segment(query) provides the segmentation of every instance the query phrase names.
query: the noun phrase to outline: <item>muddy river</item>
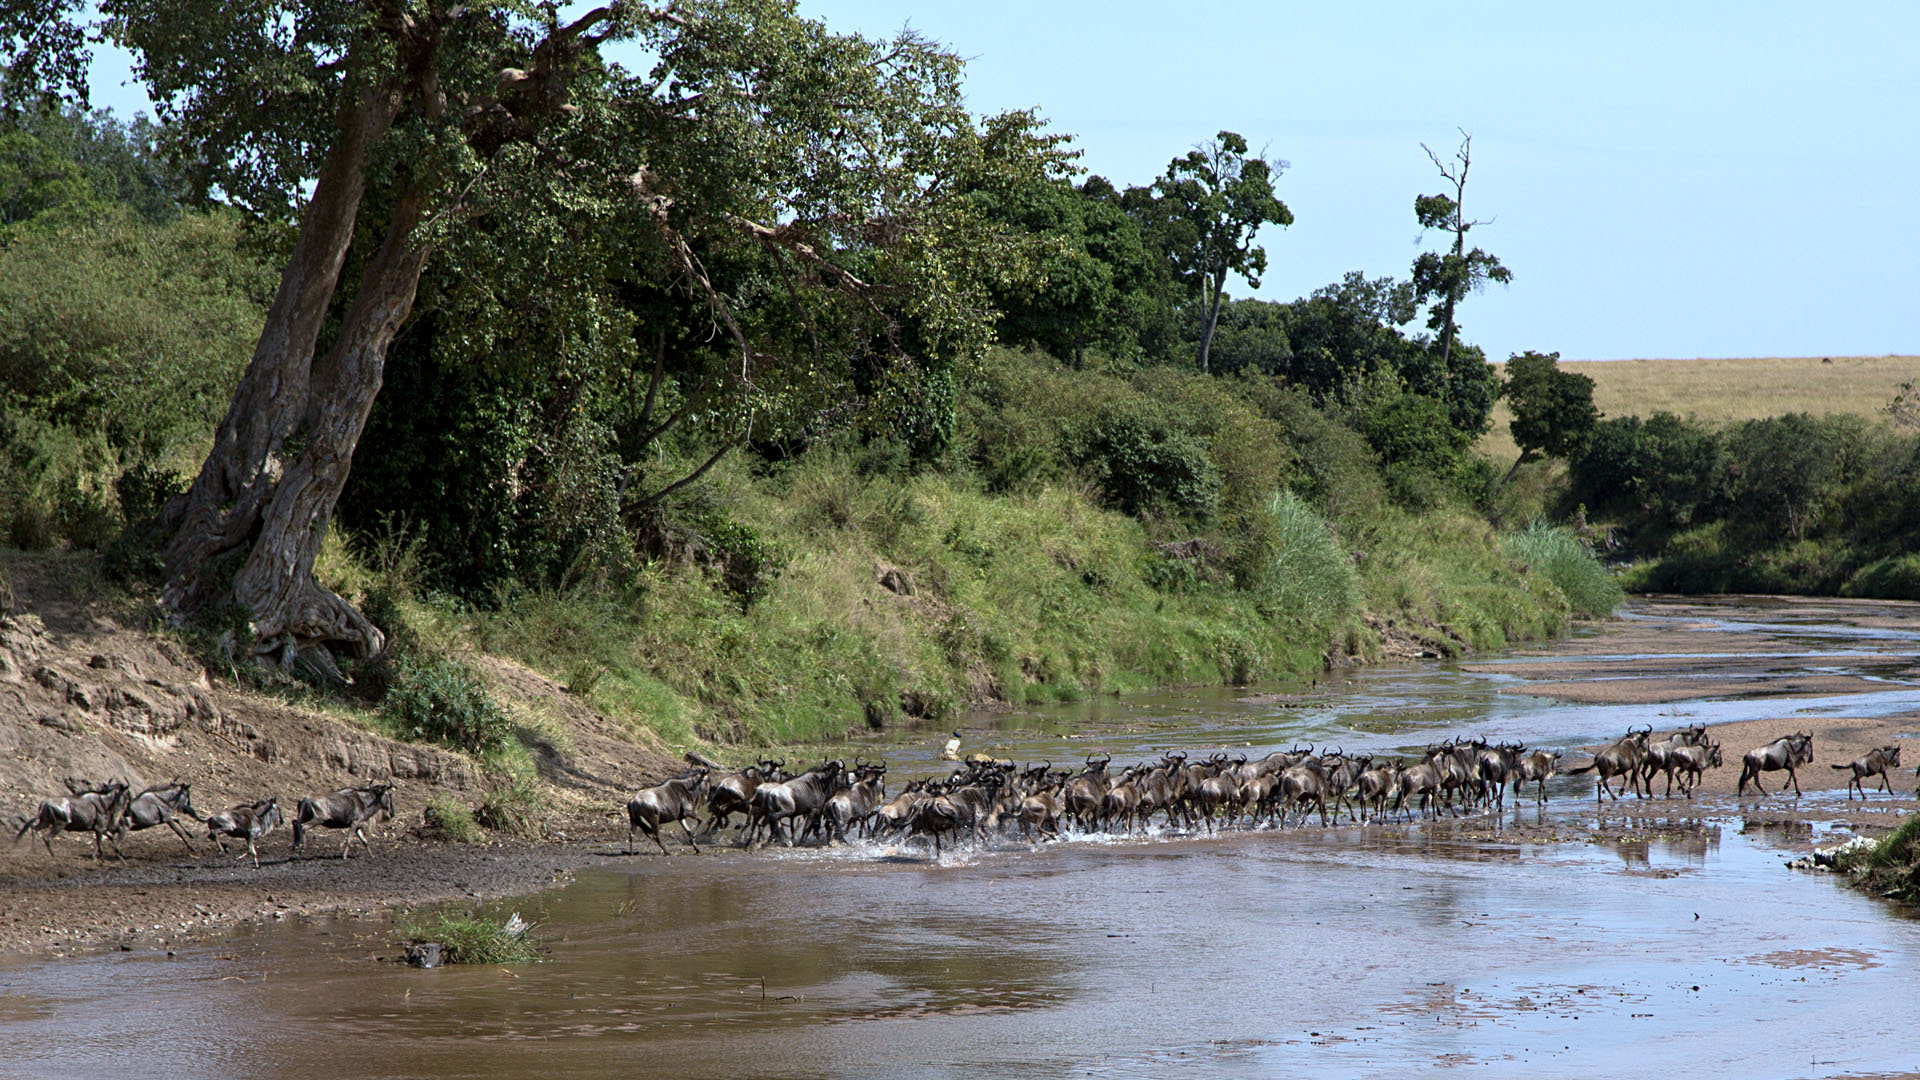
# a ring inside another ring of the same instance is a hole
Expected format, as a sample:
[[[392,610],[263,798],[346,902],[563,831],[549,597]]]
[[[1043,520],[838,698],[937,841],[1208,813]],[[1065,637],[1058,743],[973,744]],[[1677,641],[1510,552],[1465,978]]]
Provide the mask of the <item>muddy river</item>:
[[[293,920],[240,930],[214,946],[0,965],[0,1076],[359,1077],[1273,1076],[1382,1077],[1448,1065],[1513,1076],[1861,1077],[1920,1073],[1920,920],[1784,863],[1832,830],[1821,808],[1842,809],[1837,792],[1807,793],[1805,821],[1765,826],[1730,799],[1678,800],[1609,827],[1585,777],[1560,779],[1551,806],[1433,824],[1301,828],[1210,837],[1076,838],[1039,848],[1011,841],[934,860],[916,845],[617,859],[552,891],[493,906],[538,920],[547,958],[537,965],[416,971],[396,964],[392,925],[378,920]],[[1470,666],[1381,667],[1248,701],[1248,690],[1159,695],[971,720],[965,748],[1066,763],[1098,748],[1123,761],[1176,747],[1258,750],[1305,740],[1384,752],[1456,732],[1568,747],[1599,741],[1633,725],[1916,712],[1920,608],[1876,626],[1822,622],[1764,605],[1641,603],[1629,611],[1637,652],[1611,651],[1603,635]],[[1706,697],[1654,705],[1567,704],[1510,692],[1519,679],[1497,669],[1557,656],[1628,668],[1727,654],[1790,678],[1839,673],[1881,685],[1846,695]],[[916,732],[897,744],[860,747],[893,760],[896,775],[930,771],[944,732]]]

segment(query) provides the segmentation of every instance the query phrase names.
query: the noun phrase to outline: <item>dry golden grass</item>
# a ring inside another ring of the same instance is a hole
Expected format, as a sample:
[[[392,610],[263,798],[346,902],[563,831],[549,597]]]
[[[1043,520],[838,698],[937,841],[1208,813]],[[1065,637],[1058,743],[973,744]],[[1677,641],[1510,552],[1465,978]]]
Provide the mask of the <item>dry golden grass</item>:
[[[1737,421],[1791,413],[1879,415],[1903,383],[1920,381],[1920,356],[1879,356],[1875,357],[1835,357],[1656,359],[1561,362],[1560,368],[1593,378],[1595,403],[1604,417],[1647,416],[1663,411],[1715,422]],[[1512,461],[1519,455],[1508,428],[1512,416],[1503,401],[1494,409],[1492,430],[1479,442],[1479,449],[1497,460]]]

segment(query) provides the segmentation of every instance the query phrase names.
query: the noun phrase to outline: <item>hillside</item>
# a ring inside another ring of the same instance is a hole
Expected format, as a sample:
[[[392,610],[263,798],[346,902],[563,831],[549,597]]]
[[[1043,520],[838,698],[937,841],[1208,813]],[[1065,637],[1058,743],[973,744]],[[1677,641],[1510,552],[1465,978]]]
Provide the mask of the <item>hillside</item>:
[[[1594,403],[1604,417],[1650,416],[1662,411],[1709,421],[1736,421],[1803,412],[1815,415],[1846,414],[1878,416],[1903,383],[1920,381],[1920,355],[1865,357],[1813,357],[1646,359],[1607,361],[1561,361],[1561,370],[1588,376],[1594,381]],[[1513,416],[1503,401],[1494,408],[1492,429],[1479,441],[1478,450],[1501,461],[1512,461],[1519,455],[1507,428]]]

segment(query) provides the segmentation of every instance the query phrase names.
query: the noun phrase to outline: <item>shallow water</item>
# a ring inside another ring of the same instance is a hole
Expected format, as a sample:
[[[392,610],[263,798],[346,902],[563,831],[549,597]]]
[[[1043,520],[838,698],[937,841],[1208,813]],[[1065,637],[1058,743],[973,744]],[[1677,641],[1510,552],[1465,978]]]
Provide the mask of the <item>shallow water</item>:
[[[1825,879],[1783,870],[1823,828],[1748,826],[1730,812],[1635,823],[1626,838],[1605,839],[1572,816],[1526,808],[1503,818],[1389,828],[1344,826],[1202,838],[1076,839],[1038,849],[1014,842],[940,859],[887,846],[635,859],[508,905],[542,922],[548,962],[514,968],[412,970],[393,964],[393,931],[377,923],[322,919],[247,929],[215,948],[0,965],[0,1076],[168,1076],[565,1077],[906,1076],[1384,1076],[1452,1064],[1513,1076],[1797,1077],[1918,1071],[1920,923]],[[1300,740],[1382,750],[1461,732],[1561,746],[1593,741],[1635,722],[1676,723],[1842,707],[1834,701],[1688,702],[1662,707],[1568,706],[1496,691],[1511,679],[1436,666],[1370,669],[1341,684],[1293,688],[1298,706],[1238,702],[1239,693],[1168,694],[973,721],[962,730],[968,746],[1064,762],[1099,747],[1126,761],[1171,746],[1264,748]],[[886,751],[898,774],[935,768],[924,732]],[[1894,682],[1885,693],[1845,696],[1850,716],[1912,700],[1915,688]],[[1885,659],[1878,651],[1843,658],[1834,634],[1808,662],[1846,670]]]

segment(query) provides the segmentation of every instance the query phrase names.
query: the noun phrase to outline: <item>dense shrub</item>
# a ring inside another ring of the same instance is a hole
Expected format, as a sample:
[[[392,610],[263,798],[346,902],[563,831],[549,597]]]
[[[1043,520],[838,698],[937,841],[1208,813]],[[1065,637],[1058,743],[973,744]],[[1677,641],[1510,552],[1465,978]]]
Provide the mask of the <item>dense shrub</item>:
[[[1910,552],[1877,560],[1855,571],[1840,590],[1844,596],[1864,598],[1920,600],[1920,553]]]
[[[533,928],[516,913],[504,921],[474,914],[443,912],[423,921],[403,920],[397,928],[405,943],[411,946],[433,943],[443,946],[445,962],[457,964],[505,965],[536,962],[539,958],[539,949],[531,934]]]
[[[513,725],[504,710],[495,702],[477,676],[455,661],[431,658],[425,659],[404,655],[398,661],[392,684],[382,706],[382,714],[398,736],[407,740],[435,742],[474,754],[487,755],[501,751],[513,736]]]
[[[1098,483],[1108,504],[1130,515],[1156,510],[1204,522],[1211,518],[1218,506],[1221,484],[1219,473],[1203,440],[1184,429],[1172,411],[1149,401],[1124,401],[1112,403],[1080,431],[1076,440],[1079,462]]]

